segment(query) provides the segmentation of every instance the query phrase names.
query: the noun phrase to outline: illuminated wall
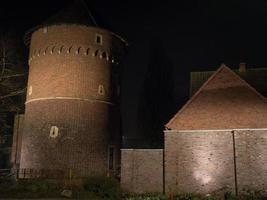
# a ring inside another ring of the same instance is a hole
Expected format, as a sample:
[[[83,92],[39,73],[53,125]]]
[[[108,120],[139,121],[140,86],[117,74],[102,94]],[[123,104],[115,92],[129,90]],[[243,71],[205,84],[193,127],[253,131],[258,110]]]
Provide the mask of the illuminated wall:
[[[228,190],[233,191],[234,187],[234,173],[233,150],[232,135],[231,131],[225,131],[221,132],[215,131],[203,132],[165,132],[165,139],[165,183],[166,191],[175,193],[180,192],[209,193],[218,190]]]
[[[267,187],[267,181],[266,183],[267,177],[267,129],[261,130],[241,130],[235,131],[236,154],[237,170],[237,182],[238,190],[242,192],[242,189],[247,190],[253,190],[260,191],[258,190],[266,191]]]
[[[108,173],[108,169],[115,170],[119,164],[120,156],[119,152],[120,146],[120,128],[119,105],[120,88],[119,81],[119,59],[123,54],[125,44],[115,35],[103,29],[79,25],[53,25],[40,28],[33,32],[30,46],[28,87],[26,105],[20,168],[62,170],[73,169],[76,176],[85,176],[94,174],[103,175]],[[109,164],[110,157],[115,160]]]
[[[186,131],[177,132],[175,131],[165,131],[165,184],[166,192],[170,193],[185,192],[189,192],[206,194],[211,193],[224,193],[231,190],[234,194],[236,188],[240,194],[243,190],[266,190],[267,168],[266,169],[267,159],[267,130],[255,129],[248,129],[246,130],[228,130]],[[236,154],[236,160],[233,159]]]

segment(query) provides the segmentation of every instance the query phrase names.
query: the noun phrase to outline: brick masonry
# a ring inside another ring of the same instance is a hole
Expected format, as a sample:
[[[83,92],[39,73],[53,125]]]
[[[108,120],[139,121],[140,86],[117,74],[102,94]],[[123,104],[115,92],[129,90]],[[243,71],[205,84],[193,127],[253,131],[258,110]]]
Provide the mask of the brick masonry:
[[[267,182],[266,184],[267,176],[267,130],[251,130],[245,131],[239,130],[241,131],[235,131],[236,145],[237,174],[237,183],[239,191],[251,189],[249,190],[267,190]]]
[[[119,67],[118,63],[120,58],[123,54],[124,46],[123,42],[115,35],[103,29],[79,25],[66,25],[54,25],[37,29],[32,35],[30,47],[29,66],[29,73],[28,86],[22,144],[20,168],[60,170],[73,169],[76,176],[105,175],[108,173],[108,148],[110,144],[115,147],[115,170],[120,164],[120,140],[119,91]],[[58,129],[58,133],[51,136],[51,129],[55,125]],[[97,36],[101,36],[100,43],[95,42]]]
[[[267,186],[266,182],[267,176],[267,129],[249,129],[237,130],[205,130],[174,131],[168,130],[165,131],[164,168],[165,173],[163,178],[163,164],[162,166],[163,152],[159,149],[122,149],[121,185],[125,190],[136,193],[157,192],[163,192],[163,186],[167,194],[186,193],[184,192],[206,194],[210,193],[215,194],[223,194],[228,191],[241,193],[248,190],[267,190]],[[234,162],[234,154],[237,158]],[[163,179],[165,180],[163,185]]]
[[[166,192],[170,193],[185,192],[190,192],[206,194],[209,193],[223,193],[227,191],[235,192],[234,151],[236,156],[236,166],[237,188],[239,193],[245,190],[266,190],[267,168],[266,169],[267,155],[267,129],[265,130],[234,130],[234,134],[231,130],[205,131],[197,131],[165,132],[165,184]],[[233,146],[233,133],[235,140],[235,149]]]
[[[165,132],[165,187],[167,193],[189,192],[200,193],[207,193],[223,191],[234,191],[234,171],[233,148],[232,131],[219,131],[197,132],[191,131],[193,132]]]
[[[156,192],[163,192],[163,149],[123,149],[121,151],[122,166],[121,167],[121,187],[125,190],[131,192],[139,193]]]

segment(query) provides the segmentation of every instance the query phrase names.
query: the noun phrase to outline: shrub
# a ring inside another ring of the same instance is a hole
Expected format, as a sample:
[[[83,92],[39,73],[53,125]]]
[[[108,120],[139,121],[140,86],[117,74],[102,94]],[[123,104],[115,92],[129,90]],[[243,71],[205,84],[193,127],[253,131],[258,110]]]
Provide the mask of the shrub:
[[[11,183],[13,184],[9,184],[5,187],[0,187],[0,196],[1,198],[5,198],[10,197],[8,198],[14,197],[14,198],[18,197],[23,198],[28,198],[49,197],[59,197],[60,195],[60,191],[59,187],[55,184],[46,180],[40,179],[27,179],[23,180],[19,180],[16,182],[8,182],[6,183]]]
[[[120,199],[121,192],[120,189],[119,182],[113,178],[103,177],[88,177],[84,182],[84,189],[88,192],[90,192],[103,199],[117,200]]]

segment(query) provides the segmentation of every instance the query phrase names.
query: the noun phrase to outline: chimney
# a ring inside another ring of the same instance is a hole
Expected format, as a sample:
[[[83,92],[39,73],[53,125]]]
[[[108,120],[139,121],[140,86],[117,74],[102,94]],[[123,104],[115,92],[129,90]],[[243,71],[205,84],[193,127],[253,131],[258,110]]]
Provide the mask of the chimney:
[[[246,63],[242,62],[239,64],[239,72],[242,72],[240,73],[245,72],[246,72]]]

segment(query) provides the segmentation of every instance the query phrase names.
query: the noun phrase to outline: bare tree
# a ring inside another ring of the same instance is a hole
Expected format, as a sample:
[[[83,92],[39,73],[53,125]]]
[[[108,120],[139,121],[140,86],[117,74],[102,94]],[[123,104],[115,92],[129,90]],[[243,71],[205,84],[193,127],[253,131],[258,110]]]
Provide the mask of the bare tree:
[[[27,69],[25,52],[21,37],[14,32],[8,31],[6,32],[1,32],[0,35],[0,136],[6,134],[11,134],[12,124],[10,118],[12,118],[12,114],[18,113],[22,112],[24,108],[23,104],[25,97],[26,84],[27,74]]]

